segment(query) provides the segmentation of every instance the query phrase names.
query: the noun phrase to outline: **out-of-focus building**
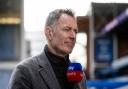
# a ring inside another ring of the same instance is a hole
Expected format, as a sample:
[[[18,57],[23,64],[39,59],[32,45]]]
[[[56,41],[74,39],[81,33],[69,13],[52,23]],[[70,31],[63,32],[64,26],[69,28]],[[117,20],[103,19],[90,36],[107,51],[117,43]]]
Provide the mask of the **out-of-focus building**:
[[[92,79],[103,78],[111,78],[114,76],[118,76],[112,74],[112,71],[114,71],[112,67],[114,61],[117,60],[122,59],[120,58],[128,55],[128,29],[128,8],[128,4],[126,3],[92,3],[91,5],[91,9],[89,12],[88,16],[78,16],[78,26],[80,31],[87,33],[87,67],[86,71],[88,78]],[[105,77],[106,76],[101,76],[100,73],[102,69],[106,72],[111,72],[111,74],[110,74]]]
[[[24,52],[24,47],[22,46],[24,46],[23,42],[24,44],[24,36],[23,19],[23,0],[11,0],[13,1],[7,0],[1,0],[0,3],[0,61],[14,61],[19,60],[19,59],[24,57],[25,53]]]
[[[14,67],[16,64],[18,62],[23,58],[26,56],[25,45],[24,33],[23,22],[23,0],[0,0],[0,89],[7,89],[8,81],[10,77],[11,72]]]

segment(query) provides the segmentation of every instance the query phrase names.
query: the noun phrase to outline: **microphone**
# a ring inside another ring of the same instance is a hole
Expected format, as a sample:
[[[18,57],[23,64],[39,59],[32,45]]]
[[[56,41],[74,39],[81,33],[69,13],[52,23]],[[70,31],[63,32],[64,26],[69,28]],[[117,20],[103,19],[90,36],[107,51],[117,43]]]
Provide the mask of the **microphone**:
[[[77,83],[82,81],[82,80],[84,76],[82,69],[82,67],[80,63],[70,63],[67,70],[67,78],[69,82]]]

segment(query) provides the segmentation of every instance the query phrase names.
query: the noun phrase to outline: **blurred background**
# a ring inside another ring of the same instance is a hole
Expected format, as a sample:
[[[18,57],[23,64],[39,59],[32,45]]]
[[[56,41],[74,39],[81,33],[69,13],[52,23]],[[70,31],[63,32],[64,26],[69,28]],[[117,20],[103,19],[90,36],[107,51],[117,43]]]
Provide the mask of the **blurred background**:
[[[74,10],[77,17],[77,21],[79,32],[77,35],[77,41],[70,58],[72,62],[80,62],[86,75],[86,84],[89,89],[128,89],[128,1],[124,0],[107,0],[106,2],[101,0],[75,0],[77,1],[71,0],[45,0],[47,1],[39,0],[0,0],[0,89],[7,89],[8,82],[11,74],[13,70],[17,63],[26,58],[39,54],[43,49],[44,45],[47,43],[43,31],[45,19],[49,12],[57,8],[70,8]]]

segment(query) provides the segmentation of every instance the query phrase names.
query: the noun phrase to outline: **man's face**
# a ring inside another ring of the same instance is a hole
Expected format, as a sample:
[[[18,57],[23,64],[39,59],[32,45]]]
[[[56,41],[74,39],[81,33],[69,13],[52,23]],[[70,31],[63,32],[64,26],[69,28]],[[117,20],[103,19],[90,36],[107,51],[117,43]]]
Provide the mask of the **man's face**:
[[[76,34],[78,31],[78,29],[76,21],[73,17],[69,16],[70,15],[63,14],[59,19],[56,24],[55,27],[52,28],[52,33],[50,42],[51,44],[52,49],[57,53],[64,56],[65,55],[71,53],[76,42]]]

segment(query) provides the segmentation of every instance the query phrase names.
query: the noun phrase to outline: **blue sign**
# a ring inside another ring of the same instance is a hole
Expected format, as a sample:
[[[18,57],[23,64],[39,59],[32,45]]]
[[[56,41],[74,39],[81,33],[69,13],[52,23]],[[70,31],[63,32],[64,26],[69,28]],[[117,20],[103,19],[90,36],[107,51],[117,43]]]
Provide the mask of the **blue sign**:
[[[95,61],[97,62],[101,62],[110,63],[113,59],[113,42],[112,37],[99,37],[95,39]]]
[[[15,40],[15,32],[17,28],[18,27],[5,25],[0,25],[0,61],[10,60],[11,59],[15,59],[15,43],[16,45]]]

